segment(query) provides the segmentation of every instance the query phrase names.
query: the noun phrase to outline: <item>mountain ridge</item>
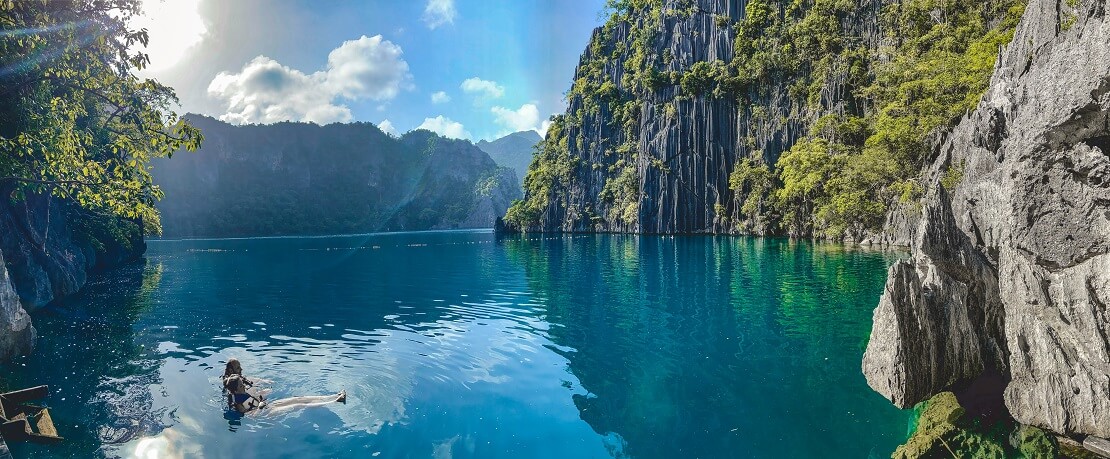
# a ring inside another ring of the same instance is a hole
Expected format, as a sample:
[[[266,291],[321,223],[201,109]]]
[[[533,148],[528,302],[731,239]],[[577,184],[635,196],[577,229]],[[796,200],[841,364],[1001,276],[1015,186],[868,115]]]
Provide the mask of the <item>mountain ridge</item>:
[[[519,193],[519,186],[509,170],[498,167],[489,156],[467,141],[443,138],[429,131],[417,130],[395,138],[370,123],[316,125],[309,123],[284,123],[236,126],[206,116],[189,114],[188,120],[203,131],[207,141],[198,152],[176,154],[173,159],[154,162],[155,181],[166,195],[159,204],[165,237],[202,237],[330,234],[356,232],[492,227],[496,217]]]
[[[535,130],[528,130],[512,133],[491,141],[479,140],[475,145],[487,153],[496,162],[502,166],[514,169],[518,182],[523,184],[528,168],[532,160],[534,148],[543,139]]]

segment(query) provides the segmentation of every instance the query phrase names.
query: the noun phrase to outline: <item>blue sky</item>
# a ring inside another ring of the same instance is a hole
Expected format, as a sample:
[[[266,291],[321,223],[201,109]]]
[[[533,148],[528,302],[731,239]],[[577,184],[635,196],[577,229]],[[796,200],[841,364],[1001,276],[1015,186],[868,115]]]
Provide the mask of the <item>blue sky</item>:
[[[571,84],[574,68],[593,28],[601,24],[604,0],[159,0],[143,0],[148,17],[139,24],[150,29],[152,68],[142,73],[176,88],[184,110],[215,116],[234,123],[268,123],[286,120],[318,122],[371,121],[401,133],[422,126],[450,136],[474,140],[489,139],[518,130],[543,128],[543,120],[566,109],[563,95]]]

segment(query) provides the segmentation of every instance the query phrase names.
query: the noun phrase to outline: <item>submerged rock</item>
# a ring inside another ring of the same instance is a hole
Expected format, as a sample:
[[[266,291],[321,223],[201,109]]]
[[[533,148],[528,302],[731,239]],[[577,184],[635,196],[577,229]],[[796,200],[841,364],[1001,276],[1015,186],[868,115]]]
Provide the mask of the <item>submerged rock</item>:
[[[1053,438],[1038,428],[1010,423],[984,424],[961,406],[955,394],[943,391],[918,406],[919,414],[915,431],[911,437],[893,453],[892,458],[903,459],[969,457],[1002,459],[1019,455],[1028,459],[1052,459],[1058,457],[1059,448]]]
[[[1005,405],[1017,421],[1067,435],[1110,436],[1110,222],[1110,22],[1105,13],[1105,1],[1084,0],[1075,4],[1045,0],[1032,0],[1010,46],[1004,51],[979,109],[967,115],[940,144],[925,179],[936,189],[927,197],[915,232],[912,258],[892,266],[862,366],[870,386],[901,407],[911,406],[937,393],[969,382],[990,370],[1006,375]],[[964,173],[952,190],[940,189],[940,178],[956,167]]]

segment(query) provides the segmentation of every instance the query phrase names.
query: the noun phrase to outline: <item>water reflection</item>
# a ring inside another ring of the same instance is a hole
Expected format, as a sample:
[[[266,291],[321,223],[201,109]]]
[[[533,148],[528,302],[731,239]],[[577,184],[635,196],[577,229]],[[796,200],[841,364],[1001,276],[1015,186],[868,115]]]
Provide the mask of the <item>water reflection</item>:
[[[858,368],[870,323],[871,307],[882,288],[882,275],[889,261],[885,254],[784,240],[711,237],[668,237],[600,236],[583,240],[506,240],[509,257],[524,267],[532,290],[545,292],[549,321],[554,325],[549,334],[588,394],[572,397],[581,417],[599,434],[620,439],[617,455],[636,457],[718,457],[724,454],[748,457],[858,457],[889,452],[902,439],[897,428],[906,418],[868,390]]]
[[[497,239],[480,231],[317,238],[152,242],[147,263],[93,284],[82,297],[34,316],[43,338],[39,352],[13,366],[9,386],[47,382],[57,387],[50,401],[67,442],[58,447],[20,446],[22,455],[53,457],[100,455],[134,457],[552,457],[790,457],[887,453],[903,438],[905,416],[867,389],[857,368],[872,306],[880,290],[887,261],[883,255],[787,241],[707,237],[667,238],[580,235]],[[249,376],[272,380],[273,398],[348,391],[349,403],[276,415],[228,419],[217,380],[228,357],[239,358]]]
[[[143,346],[132,331],[132,325],[152,308],[152,296],[161,282],[163,267],[156,263],[136,263],[117,269],[111,276],[92,279],[79,299],[52,306],[33,317],[40,336],[34,356],[19,359],[6,365],[11,370],[2,382],[5,389],[47,384],[51,386],[51,395],[45,402],[50,405],[56,426],[66,441],[51,447],[58,456],[80,457],[92,455],[99,445],[125,442],[142,436],[155,434],[174,422],[172,412],[154,407],[150,387],[161,383],[160,367],[162,362],[153,350]],[[38,451],[38,447],[11,443],[12,452],[18,457],[27,457]],[[91,429],[81,428],[84,423],[95,427]]]

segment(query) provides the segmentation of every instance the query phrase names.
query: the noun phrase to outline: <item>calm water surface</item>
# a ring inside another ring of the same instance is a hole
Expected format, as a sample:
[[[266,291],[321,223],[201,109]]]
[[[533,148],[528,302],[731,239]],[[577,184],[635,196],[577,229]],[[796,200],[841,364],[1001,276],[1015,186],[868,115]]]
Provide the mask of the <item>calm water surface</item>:
[[[66,442],[55,446],[12,445],[16,457],[218,457],[551,458],[886,457],[905,438],[910,413],[897,410],[867,387],[858,368],[891,255],[836,246],[763,239],[716,237],[645,237],[601,235],[496,239],[490,232],[444,232],[278,239],[151,241],[146,263],[121,269],[92,283],[81,295],[33,316],[41,337],[36,354],[0,368],[0,388],[49,383],[54,392],[47,402]],[[349,392],[349,403],[271,416],[237,419],[224,413],[218,378],[227,357],[240,358],[248,375],[272,380],[273,397]]]

